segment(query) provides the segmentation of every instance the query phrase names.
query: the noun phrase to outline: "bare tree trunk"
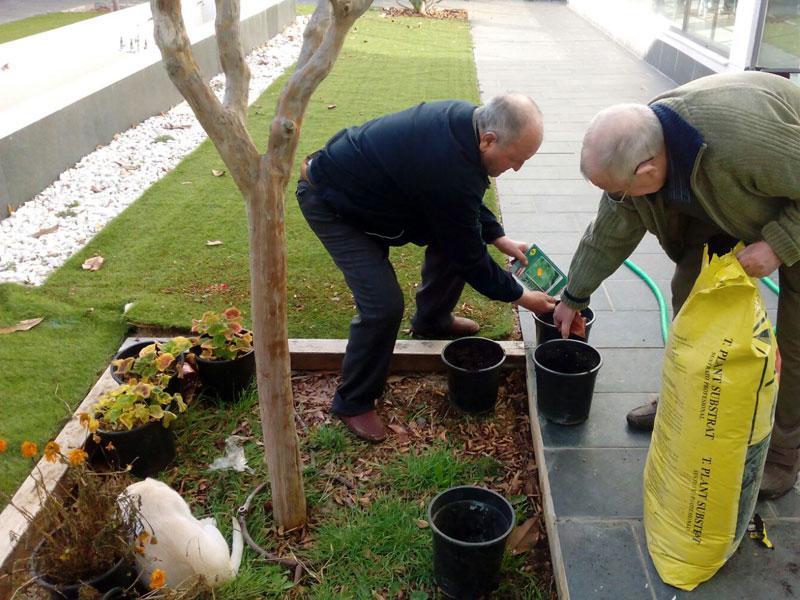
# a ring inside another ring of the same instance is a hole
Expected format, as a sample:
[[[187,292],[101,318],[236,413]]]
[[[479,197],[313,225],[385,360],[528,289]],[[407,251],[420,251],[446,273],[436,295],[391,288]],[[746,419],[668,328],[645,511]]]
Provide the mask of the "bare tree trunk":
[[[288,342],[286,303],[287,269],[283,201],[283,190],[267,189],[267,161],[262,159],[259,183],[246,198],[249,216],[251,288],[251,299],[257,379],[264,448],[272,487],[273,511],[276,523],[286,530],[304,525],[306,518],[306,502],[303,489],[301,461],[295,423]],[[271,204],[278,198],[278,206]]]
[[[312,93],[333,67],[349,29],[370,5],[372,0],[320,0],[304,34],[304,41],[295,72],[281,93],[271,128],[267,154],[260,157],[246,129],[246,117],[249,74],[239,39],[239,0],[216,0],[216,32],[221,64],[226,77],[225,99],[221,104],[203,80],[193,56],[181,14],[180,0],[150,0],[157,42],[170,78],[187,101],[214,144],[246,201],[249,226],[252,312],[259,404],[266,457],[272,489],[273,509],[276,523],[285,530],[304,525],[306,518],[306,507],[292,393],[286,304],[287,270],[284,217],[285,211],[285,191],[295,156],[303,117]]]

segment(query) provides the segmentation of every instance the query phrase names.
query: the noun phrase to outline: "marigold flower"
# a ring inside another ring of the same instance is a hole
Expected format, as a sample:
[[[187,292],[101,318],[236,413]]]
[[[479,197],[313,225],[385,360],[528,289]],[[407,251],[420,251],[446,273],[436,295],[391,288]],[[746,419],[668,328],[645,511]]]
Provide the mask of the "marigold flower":
[[[155,569],[151,575],[150,584],[150,589],[157,589],[161,588],[165,585],[166,579],[166,575],[164,571],[160,569]]]
[[[8,446],[7,441],[4,439],[0,438],[0,453],[2,453],[6,451]]]
[[[21,445],[21,453],[23,457],[27,458],[31,458],[35,457],[38,453],[38,447],[36,443],[25,440]]]
[[[88,454],[84,450],[80,448],[74,448],[68,453],[68,457],[69,463],[75,466],[78,466],[86,462],[88,458]]]
[[[60,454],[60,448],[59,444],[54,441],[48,441],[44,449],[44,458],[49,462],[54,463],[57,461]]]

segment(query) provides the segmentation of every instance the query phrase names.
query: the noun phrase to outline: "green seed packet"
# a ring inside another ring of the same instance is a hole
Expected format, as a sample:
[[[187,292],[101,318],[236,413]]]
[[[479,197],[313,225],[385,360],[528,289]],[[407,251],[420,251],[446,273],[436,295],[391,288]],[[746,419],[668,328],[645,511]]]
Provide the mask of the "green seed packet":
[[[526,254],[528,261],[527,268],[520,260],[514,260],[511,264],[512,275],[526,288],[533,291],[541,291],[551,295],[556,295],[567,283],[567,278],[564,274],[540,248],[534,244],[529,249]]]

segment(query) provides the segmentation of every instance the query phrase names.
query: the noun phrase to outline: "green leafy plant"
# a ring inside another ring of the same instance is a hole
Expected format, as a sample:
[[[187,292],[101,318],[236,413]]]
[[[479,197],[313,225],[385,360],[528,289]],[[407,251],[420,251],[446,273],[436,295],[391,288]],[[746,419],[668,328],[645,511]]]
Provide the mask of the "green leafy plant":
[[[191,341],[200,348],[200,358],[208,360],[231,360],[249,352],[253,349],[253,337],[251,332],[245,329],[242,324],[242,315],[238,308],[230,307],[221,312],[206,311],[199,320],[193,320],[192,332],[200,334]]]
[[[185,412],[187,407],[179,393],[169,394],[160,386],[141,381],[134,384],[123,384],[103,394],[87,413],[83,413],[79,416],[93,434],[99,428],[110,431],[130,430],[159,420],[166,429],[176,419],[175,408],[180,413]]]
[[[165,342],[155,342],[143,348],[136,357],[129,357],[113,360],[111,364],[115,367],[117,375],[125,381],[131,382],[142,381],[165,387],[173,376],[181,377],[179,356],[192,347],[192,341],[185,337],[178,336]]]

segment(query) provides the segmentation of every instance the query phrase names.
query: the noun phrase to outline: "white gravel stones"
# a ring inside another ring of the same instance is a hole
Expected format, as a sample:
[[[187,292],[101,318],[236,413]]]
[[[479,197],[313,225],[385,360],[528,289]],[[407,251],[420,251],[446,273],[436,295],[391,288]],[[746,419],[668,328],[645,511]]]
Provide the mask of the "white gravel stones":
[[[49,274],[80,249],[113,218],[139,197],[146,189],[172,169],[207,137],[187,104],[183,102],[164,114],[152,117],[126,131],[116,135],[111,143],[88,155],[37,196],[21,206],[10,216],[0,222],[0,283],[11,282],[33,285],[41,285]],[[299,17],[281,33],[248,55],[247,62],[251,70],[250,101],[254,100],[297,59],[302,42],[302,33],[309,17]],[[221,99],[224,88],[224,76],[220,75],[212,79],[212,87]]]

